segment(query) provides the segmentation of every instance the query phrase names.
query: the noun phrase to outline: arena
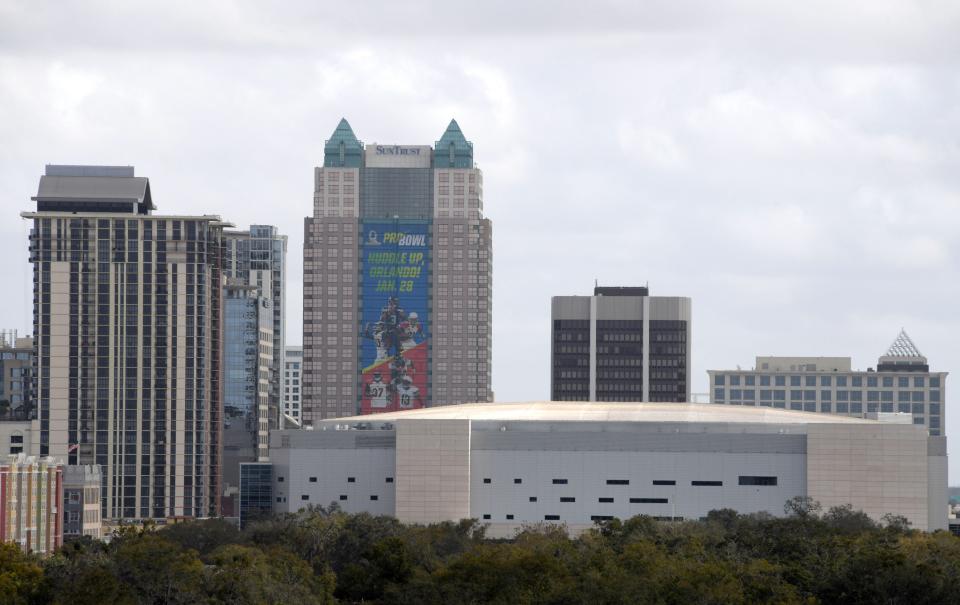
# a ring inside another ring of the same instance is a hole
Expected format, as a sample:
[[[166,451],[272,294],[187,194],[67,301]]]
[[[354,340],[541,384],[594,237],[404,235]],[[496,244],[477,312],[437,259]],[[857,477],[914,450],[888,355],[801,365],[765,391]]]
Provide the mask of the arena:
[[[523,523],[562,522],[575,532],[598,520],[644,514],[663,519],[699,519],[714,509],[731,508],[743,513],[762,512],[783,516],[785,500],[807,495],[827,507],[849,504],[879,520],[887,513],[905,516],[915,529],[946,529],[946,446],[944,437],[930,437],[925,427],[912,424],[909,415],[883,414],[867,419],[758,407],[652,403],[537,402],[502,404],[469,404],[320,421],[313,430],[276,431],[271,437],[272,501],[275,512],[290,512],[309,505],[339,504],[345,511],[392,515],[405,522],[422,523],[475,518],[489,524],[488,536],[509,536]]]

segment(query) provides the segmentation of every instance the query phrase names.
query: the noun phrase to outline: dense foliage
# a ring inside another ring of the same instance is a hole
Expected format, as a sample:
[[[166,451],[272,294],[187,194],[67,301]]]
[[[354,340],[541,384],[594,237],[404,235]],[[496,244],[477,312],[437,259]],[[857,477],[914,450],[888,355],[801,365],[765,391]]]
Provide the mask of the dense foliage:
[[[530,526],[510,540],[488,540],[481,524],[471,520],[427,526],[404,526],[392,518],[349,514],[321,507],[259,521],[242,532],[222,521],[214,520],[120,532],[108,545],[88,540],[70,543],[53,557],[41,559],[22,554],[14,545],[0,545],[0,603],[127,604],[206,603],[325,604],[330,603],[449,604],[510,603],[598,604],[613,603],[703,604],[770,603],[849,603],[922,604],[960,603],[960,539],[944,532],[931,534],[909,530],[903,519],[892,517],[877,525],[862,513],[841,507],[822,513],[816,503],[800,498],[788,503],[786,519],[716,510],[701,522],[661,523],[645,517],[603,523],[571,540],[559,526]]]

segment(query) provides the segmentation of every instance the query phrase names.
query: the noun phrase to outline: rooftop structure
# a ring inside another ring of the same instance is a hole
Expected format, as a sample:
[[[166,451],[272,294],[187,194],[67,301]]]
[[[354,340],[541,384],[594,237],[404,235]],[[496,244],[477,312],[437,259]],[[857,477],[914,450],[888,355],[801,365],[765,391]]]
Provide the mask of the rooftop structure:
[[[134,167],[47,165],[45,174],[41,177],[37,195],[30,199],[37,202],[37,211],[104,212],[130,212],[134,214],[149,214],[154,208],[148,179],[144,177],[134,177]]]

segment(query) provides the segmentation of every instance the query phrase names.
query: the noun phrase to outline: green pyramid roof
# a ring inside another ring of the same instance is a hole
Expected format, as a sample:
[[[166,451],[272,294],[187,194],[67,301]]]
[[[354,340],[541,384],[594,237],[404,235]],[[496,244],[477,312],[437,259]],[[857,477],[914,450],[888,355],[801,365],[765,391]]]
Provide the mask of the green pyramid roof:
[[[435,145],[434,162],[436,168],[473,168],[473,152],[472,143],[467,141],[455,119],[452,119],[439,141]]]
[[[330,138],[325,142],[324,151],[324,167],[360,167],[362,163],[363,144],[357,138],[346,119],[342,118]]]

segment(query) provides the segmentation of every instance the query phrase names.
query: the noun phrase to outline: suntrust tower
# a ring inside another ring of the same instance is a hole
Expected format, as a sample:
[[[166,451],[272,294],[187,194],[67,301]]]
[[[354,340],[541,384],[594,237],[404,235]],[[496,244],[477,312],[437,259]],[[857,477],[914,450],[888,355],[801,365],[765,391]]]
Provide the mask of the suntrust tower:
[[[482,173],[473,163],[473,148],[453,120],[435,146],[362,144],[344,119],[324,146],[324,166],[315,168],[314,215],[305,219],[302,420],[306,428],[323,419],[492,399],[490,375],[491,327],[491,222],[483,216]]]

